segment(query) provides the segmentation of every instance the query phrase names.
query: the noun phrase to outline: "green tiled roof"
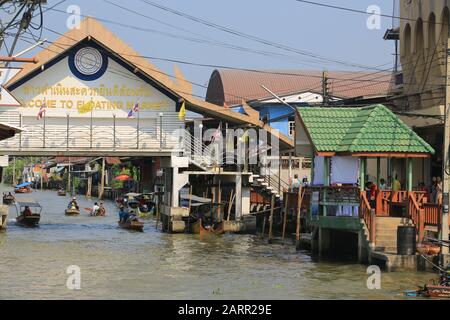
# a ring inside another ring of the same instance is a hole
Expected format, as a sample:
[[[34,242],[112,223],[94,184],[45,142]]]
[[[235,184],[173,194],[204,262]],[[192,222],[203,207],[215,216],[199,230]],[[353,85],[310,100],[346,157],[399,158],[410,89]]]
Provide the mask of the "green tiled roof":
[[[366,152],[373,153],[421,153],[434,154],[434,149],[405,124],[393,113],[388,108],[383,105],[373,105],[373,106],[354,108],[348,108],[344,107],[336,108],[299,107],[298,111],[308,133],[317,151],[323,152],[362,153]]]

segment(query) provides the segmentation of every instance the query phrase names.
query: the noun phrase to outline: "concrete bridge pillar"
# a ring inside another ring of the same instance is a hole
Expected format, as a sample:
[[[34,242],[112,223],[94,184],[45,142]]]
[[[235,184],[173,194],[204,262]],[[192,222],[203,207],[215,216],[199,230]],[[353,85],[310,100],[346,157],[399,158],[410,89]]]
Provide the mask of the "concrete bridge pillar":
[[[189,164],[188,158],[182,157],[173,156],[161,159],[161,168],[163,168],[165,172],[165,191],[161,214],[162,214],[163,230],[164,231],[172,233],[181,233],[185,231],[185,223],[182,219],[189,216],[189,208],[180,208],[179,197],[179,192],[189,181],[189,176],[190,175],[178,172],[180,168],[187,168]]]
[[[331,233],[329,229],[324,229],[326,228],[319,227],[319,252],[319,256],[323,256],[327,251],[329,251],[331,244]]]
[[[251,191],[246,180],[249,179],[245,176],[238,174],[235,179],[235,185],[236,195],[235,200],[236,198],[235,213],[236,221],[239,221],[243,219],[243,217],[250,214],[250,193]]]

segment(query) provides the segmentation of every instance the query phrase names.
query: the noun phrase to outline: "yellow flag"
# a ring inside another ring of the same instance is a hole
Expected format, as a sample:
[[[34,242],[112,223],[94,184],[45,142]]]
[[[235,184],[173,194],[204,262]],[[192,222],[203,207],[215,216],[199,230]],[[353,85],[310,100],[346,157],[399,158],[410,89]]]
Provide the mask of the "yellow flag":
[[[186,112],[185,101],[183,101],[179,112],[178,116],[181,121],[184,121],[185,120]]]
[[[245,131],[241,138],[243,142],[248,142],[249,138],[249,132],[250,131],[246,130]]]
[[[91,100],[90,100],[82,106],[78,108],[78,110],[79,114],[83,114],[88,113],[92,111],[94,106],[94,102]]]

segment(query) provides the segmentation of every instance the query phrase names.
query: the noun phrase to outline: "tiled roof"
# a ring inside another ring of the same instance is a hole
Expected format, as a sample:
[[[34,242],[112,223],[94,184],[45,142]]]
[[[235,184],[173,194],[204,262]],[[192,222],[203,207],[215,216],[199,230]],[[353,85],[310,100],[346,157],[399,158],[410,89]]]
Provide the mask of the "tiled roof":
[[[359,153],[421,153],[434,154],[434,149],[405,124],[394,114],[386,107],[382,105],[374,105],[374,106],[355,108],[322,108],[302,107],[298,109],[301,119],[315,147],[318,152]]]
[[[264,85],[279,96],[287,96],[300,93],[309,92],[321,93],[322,89],[322,71],[308,70],[263,70],[259,71],[235,70],[230,70],[218,69],[213,72],[210,78],[206,97],[206,101],[222,106],[226,104],[230,106],[241,104],[243,98],[245,101],[262,100],[268,98],[273,98],[260,85]],[[338,71],[328,71],[330,91],[331,96],[344,99],[388,94],[392,83],[392,73],[386,72],[360,72]]]

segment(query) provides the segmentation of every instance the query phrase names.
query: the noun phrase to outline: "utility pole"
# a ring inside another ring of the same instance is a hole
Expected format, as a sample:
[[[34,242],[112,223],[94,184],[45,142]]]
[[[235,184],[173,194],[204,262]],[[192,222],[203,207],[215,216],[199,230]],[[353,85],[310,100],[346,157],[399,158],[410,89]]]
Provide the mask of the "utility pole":
[[[322,92],[323,102],[323,106],[327,106],[329,102],[329,88],[328,84],[329,78],[328,80],[328,75],[327,71],[323,71],[322,78]]]
[[[103,200],[104,195],[105,183],[105,157],[103,157],[102,162],[101,182],[101,188],[99,192],[98,198],[101,200]]]
[[[449,211],[450,199],[449,195],[450,189],[450,157],[449,153],[450,149],[450,93],[449,80],[450,48],[450,43],[447,41],[446,60],[446,73],[445,82],[446,90],[444,112],[444,136],[443,159],[443,196],[442,215],[440,231],[440,240],[445,241],[449,241]],[[449,248],[441,241],[441,264],[445,269],[449,264]]]

